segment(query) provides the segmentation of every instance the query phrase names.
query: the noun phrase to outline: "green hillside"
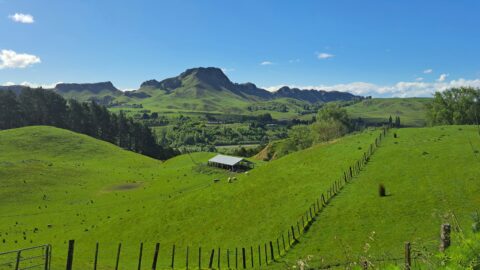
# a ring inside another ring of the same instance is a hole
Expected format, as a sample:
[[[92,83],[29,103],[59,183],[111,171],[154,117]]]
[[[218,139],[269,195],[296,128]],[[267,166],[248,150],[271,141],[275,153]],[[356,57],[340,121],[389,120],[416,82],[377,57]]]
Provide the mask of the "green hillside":
[[[344,170],[361,156],[380,131],[373,130],[345,137],[335,142],[316,146],[267,163],[258,163],[256,168],[246,174],[235,174],[203,165],[213,153],[201,153],[179,156],[163,163],[123,150],[109,144],[64,130],[48,127],[30,127],[0,132],[0,202],[0,250],[9,250],[44,243],[53,243],[55,266],[64,266],[68,239],[76,239],[75,266],[82,268],[90,267],[96,241],[100,243],[100,269],[113,269],[117,243],[123,243],[121,268],[132,269],[136,263],[139,243],[145,242],[145,270],[150,267],[154,243],[161,242],[159,268],[170,266],[172,244],[176,244],[177,268],[185,267],[186,247],[190,247],[190,260],[193,265],[198,261],[198,246],[203,247],[202,260],[206,266],[211,248],[222,248],[222,265],[226,264],[225,250],[260,245],[277,238],[301,217],[313,201],[341,176]],[[465,227],[469,225],[469,214],[479,206],[477,181],[480,177],[478,169],[480,143],[474,127],[466,126],[392,130],[360,176],[345,188],[320,215],[316,222],[284,259],[290,264],[297,258],[313,255],[313,263],[320,265],[357,259],[364,254],[363,247],[367,241],[371,246],[369,253],[374,258],[401,257],[403,241],[412,241],[416,247],[425,247],[432,251],[436,250],[439,224],[453,211]],[[379,183],[384,183],[390,196],[382,198],[377,195]],[[233,183],[228,183],[227,177],[237,177]],[[374,244],[368,237],[375,231]],[[273,267],[284,267],[283,261]],[[398,133],[398,138],[393,138],[393,132]]]
[[[468,231],[472,222],[469,216],[480,208],[479,186],[480,174],[480,139],[474,126],[443,126],[443,127],[397,130],[398,138],[393,138],[393,131],[373,156],[371,161],[355,180],[344,189],[320,215],[318,219],[298,245],[289,253],[286,259],[291,263],[297,259],[312,255],[311,265],[319,266],[360,260],[361,256],[373,261],[388,258],[403,258],[403,242],[410,241],[416,251],[434,252],[438,250],[440,225],[445,222],[453,224],[452,213],[456,216],[464,229]],[[378,197],[378,186],[381,182],[385,185],[388,197]],[[364,251],[368,244],[368,252]]]
[[[430,102],[430,98],[376,98],[374,99],[368,99],[350,106],[346,107],[347,111],[352,118],[361,118],[370,123],[385,123],[391,115],[394,119],[396,116],[400,116],[402,125],[409,126],[425,126],[426,122],[426,109],[425,105]]]
[[[0,250],[8,250],[43,243],[52,243],[54,248],[54,264],[63,266],[66,250],[66,240],[77,239],[76,266],[87,266],[92,259],[92,249],[97,240],[101,245],[101,266],[112,265],[117,243],[122,242],[124,250],[123,266],[131,269],[137,255],[138,245],[142,240],[146,245],[145,256],[150,259],[154,243],[158,241],[167,249],[176,243],[178,258],[184,258],[186,246],[196,248],[201,245],[206,250],[219,246],[223,249],[260,244],[276,237],[298,219],[316,196],[326,189],[331,182],[354,160],[360,156],[378,132],[372,131],[342,139],[335,143],[314,147],[259,166],[248,174],[235,175],[238,180],[231,184],[226,181],[229,174],[223,170],[208,168],[203,165],[212,154],[201,153],[180,156],[163,163],[158,162],[82,135],[50,127],[30,127],[0,132],[0,177],[2,181],[0,212]],[[163,250],[160,263],[164,266],[168,265],[167,250]],[[191,260],[196,261],[196,255],[192,254]],[[217,178],[222,181],[214,183]]]

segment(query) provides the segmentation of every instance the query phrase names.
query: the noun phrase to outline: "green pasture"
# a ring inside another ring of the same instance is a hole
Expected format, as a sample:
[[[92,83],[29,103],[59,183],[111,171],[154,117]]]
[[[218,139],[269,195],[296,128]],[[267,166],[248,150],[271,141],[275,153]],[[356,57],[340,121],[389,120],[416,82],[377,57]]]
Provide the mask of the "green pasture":
[[[223,250],[254,246],[274,240],[300,217],[318,194],[322,193],[353,161],[360,157],[379,131],[371,130],[289,155],[272,162],[257,164],[256,168],[247,174],[237,174],[204,166],[213,153],[199,153],[179,156],[163,163],[120,149],[116,146],[68,131],[49,127],[29,127],[0,132],[0,251],[9,250],[51,242],[54,251],[53,264],[58,267],[64,267],[68,239],[76,239],[75,266],[84,269],[91,266],[96,242],[100,243],[99,269],[113,269],[118,242],[122,244],[121,269],[132,269],[136,264],[140,242],[144,242],[145,269],[151,268],[152,251],[156,242],[161,243],[159,268],[170,266],[172,246],[176,244],[177,268],[185,267],[185,254],[188,245],[192,264],[198,261],[198,247],[203,247],[202,260],[205,267],[212,248]],[[234,183],[228,183],[227,177],[235,177]]]
[[[374,155],[365,169],[349,184],[340,193],[322,212],[309,230],[284,260],[293,265],[296,260],[312,255],[311,265],[315,267],[346,262],[357,262],[367,259],[371,261],[393,258],[403,258],[404,243],[408,241],[412,243],[414,251],[426,255],[433,254],[438,251],[440,230],[440,224],[447,222],[454,225],[457,219],[462,229],[468,232],[472,223],[471,214],[480,209],[480,139],[477,129],[472,126],[443,126],[432,128],[411,128],[392,130]],[[379,184],[384,184],[388,195],[381,198],[378,194]],[[393,138],[395,132],[399,137]]]
[[[367,99],[346,107],[348,114],[352,119],[361,118],[369,123],[387,123],[389,118],[392,115],[393,121],[397,115],[401,118],[401,124],[405,126],[411,126],[416,127],[425,126],[427,121],[426,118],[426,105],[432,100],[428,98],[377,98],[375,99]]]

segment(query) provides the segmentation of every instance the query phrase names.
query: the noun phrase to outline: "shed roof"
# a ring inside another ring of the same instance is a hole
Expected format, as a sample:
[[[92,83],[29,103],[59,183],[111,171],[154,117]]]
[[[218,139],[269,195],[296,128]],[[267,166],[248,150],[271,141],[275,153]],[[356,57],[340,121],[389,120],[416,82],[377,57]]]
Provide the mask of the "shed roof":
[[[211,162],[233,166],[242,161],[243,159],[244,158],[229,156],[225,155],[221,155],[219,154],[209,160],[209,162]]]

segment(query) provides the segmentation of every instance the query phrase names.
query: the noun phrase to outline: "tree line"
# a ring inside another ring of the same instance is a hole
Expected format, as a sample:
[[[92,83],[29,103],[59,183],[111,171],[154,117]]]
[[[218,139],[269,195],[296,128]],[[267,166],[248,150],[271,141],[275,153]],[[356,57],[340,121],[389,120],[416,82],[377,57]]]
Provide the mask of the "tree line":
[[[457,88],[453,88],[440,92],[435,92],[433,100],[428,106],[428,120],[431,125],[451,125],[474,124],[479,124],[480,118],[480,89],[469,87],[461,87]]]
[[[94,102],[87,102],[81,103],[72,99],[67,101],[61,96],[51,91],[40,88],[36,89],[28,88],[24,88],[18,95],[11,91],[0,91],[0,130],[35,125],[47,125],[67,129],[115,144],[125,149],[129,150],[155,158],[165,160],[179,153],[169,147],[159,145],[154,134],[149,127],[128,117],[122,112],[116,114],[109,112],[107,108]]]

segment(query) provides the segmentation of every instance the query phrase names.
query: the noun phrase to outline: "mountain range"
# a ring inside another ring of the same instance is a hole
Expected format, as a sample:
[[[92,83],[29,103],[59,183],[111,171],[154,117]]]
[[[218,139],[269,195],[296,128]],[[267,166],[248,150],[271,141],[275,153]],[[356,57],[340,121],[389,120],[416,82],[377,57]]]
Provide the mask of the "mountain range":
[[[59,83],[52,90],[65,97],[84,101],[93,100],[99,103],[113,107],[146,108],[155,111],[194,111],[240,113],[254,104],[256,108],[265,108],[283,104],[288,107],[293,104],[298,107],[306,104],[321,103],[333,101],[346,101],[364,98],[346,92],[315,90],[292,88],[285,86],[274,92],[270,92],[251,83],[233,83],[224,73],[221,69],[213,67],[200,67],[186,70],[178,76],[158,81],[153,79],[143,82],[137,90],[131,91],[122,91],[116,88],[111,82],[89,83]],[[11,90],[18,93],[24,86],[0,86],[0,90]]]

